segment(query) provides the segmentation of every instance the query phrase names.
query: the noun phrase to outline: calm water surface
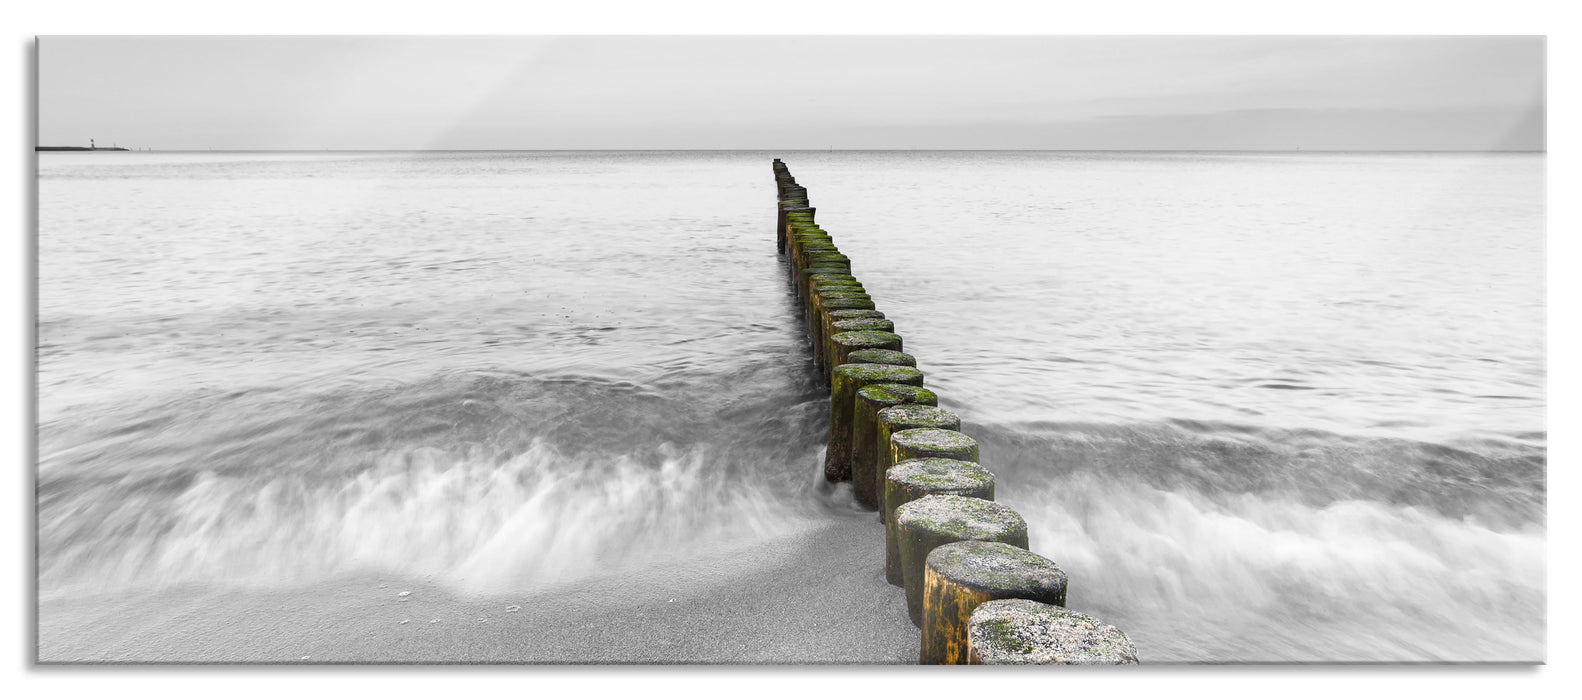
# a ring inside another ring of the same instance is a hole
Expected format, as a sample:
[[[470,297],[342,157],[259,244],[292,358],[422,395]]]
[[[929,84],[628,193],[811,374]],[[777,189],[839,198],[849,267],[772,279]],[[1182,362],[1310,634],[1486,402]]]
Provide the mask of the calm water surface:
[[[1541,155],[1056,153],[589,153],[39,154],[39,548],[41,597],[191,584],[272,588],[368,569],[435,577],[461,592],[521,592],[765,540],[850,507],[849,491],[819,488],[827,397],[811,375],[796,308],[774,249],[772,157],[784,158],[947,408],[960,414],[1001,483],[999,498],[1029,519],[1033,549],[1059,562],[1073,579],[1068,603],[1126,629],[1145,661],[1398,660],[1537,660],[1545,655],[1544,161]]]

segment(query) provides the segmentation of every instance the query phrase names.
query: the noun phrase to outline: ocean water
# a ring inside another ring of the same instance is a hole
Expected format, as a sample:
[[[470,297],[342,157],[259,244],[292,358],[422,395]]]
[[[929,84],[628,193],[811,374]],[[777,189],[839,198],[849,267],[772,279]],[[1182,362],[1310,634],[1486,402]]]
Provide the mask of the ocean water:
[[[39,594],[44,598],[196,584],[270,589],[368,570],[431,578],[461,593],[520,593],[763,542],[851,507],[849,488],[821,484],[828,396],[816,381],[774,236],[771,158],[783,158],[947,408],[959,414],[999,480],[998,497],[1029,520],[1032,549],[1057,561],[1072,578],[1068,604],[1127,630],[1145,662],[1542,660],[1546,635],[1544,165],[1543,155],[944,152],[39,153],[37,490]]]

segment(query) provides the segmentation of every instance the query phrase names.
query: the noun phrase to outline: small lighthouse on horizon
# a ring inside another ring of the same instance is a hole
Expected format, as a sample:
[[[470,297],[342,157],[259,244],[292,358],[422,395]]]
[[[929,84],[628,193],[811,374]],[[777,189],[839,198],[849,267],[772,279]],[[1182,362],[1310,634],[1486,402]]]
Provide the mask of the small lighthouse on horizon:
[[[96,145],[95,144],[94,139],[90,138],[90,150],[96,149]]]

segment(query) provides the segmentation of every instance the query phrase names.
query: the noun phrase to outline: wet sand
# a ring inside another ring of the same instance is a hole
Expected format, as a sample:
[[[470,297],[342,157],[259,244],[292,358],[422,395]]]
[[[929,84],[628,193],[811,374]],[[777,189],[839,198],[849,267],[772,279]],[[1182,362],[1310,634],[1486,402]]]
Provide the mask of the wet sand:
[[[291,663],[716,664],[916,664],[919,632],[908,622],[903,591],[884,582],[882,527],[871,513],[831,513],[828,523],[742,551],[693,559],[558,587],[528,595],[468,597],[426,582],[367,575],[278,590],[186,587],[124,596],[46,597],[40,601],[38,658],[41,663]]]

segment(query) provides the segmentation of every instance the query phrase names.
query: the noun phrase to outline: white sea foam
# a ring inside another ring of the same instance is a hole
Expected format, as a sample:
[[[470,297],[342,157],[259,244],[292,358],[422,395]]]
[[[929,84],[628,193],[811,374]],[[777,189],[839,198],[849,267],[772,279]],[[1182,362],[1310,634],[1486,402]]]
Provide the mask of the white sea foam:
[[[1068,606],[1096,614],[1131,634],[1144,658],[1152,661],[1542,660],[1547,536],[1540,523],[1502,531],[1417,508],[1364,500],[1344,500],[1317,507],[1279,496],[1249,493],[1208,496],[1192,490],[1166,490],[1086,472],[1055,479],[1041,489],[1004,487],[1001,499],[1028,519],[1032,549],[1058,562],[1071,578]]]
[[[259,586],[296,584],[353,571],[373,570],[434,579],[467,593],[520,592],[708,551],[748,546],[759,538],[779,535],[808,522],[812,514],[796,500],[749,481],[728,478],[707,446],[684,451],[664,445],[656,462],[632,458],[568,457],[537,441],[529,449],[502,461],[454,455],[430,449],[382,457],[375,466],[345,481],[307,480],[297,474],[239,479],[203,472],[186,489],[167,501],[139,499],[101,517],[121,521],[112,538],[85,537],[52,542],[44,573],[46,591],[102,590],[196,582]],[[43,515],[47,518],[72,518],[69,500]],[[83,497],[105,498],[100,491]]]

